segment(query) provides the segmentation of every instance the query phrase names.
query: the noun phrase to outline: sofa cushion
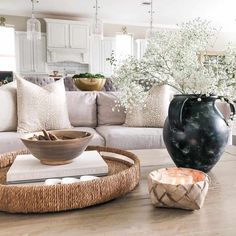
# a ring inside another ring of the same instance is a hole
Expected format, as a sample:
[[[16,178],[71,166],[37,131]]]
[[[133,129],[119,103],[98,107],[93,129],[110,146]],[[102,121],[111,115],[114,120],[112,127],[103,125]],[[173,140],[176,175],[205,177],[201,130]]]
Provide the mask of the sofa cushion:
[[[98,121],[98,125],[120,125],[124,124],[125,120],[125,116],[124,109],[120,107],[120,111],[115,110],[114,112],[113,109],[115,106],[116,105],[115,100],[117,99],[116,92],[99,92],[97,97]]]
[[[21,141],[20,138],[22,135],[21,133],[13,132],[0,132],[0,153],[3,153],[17,150],[25,148],[25,147]],[[105,142],[102,136],[97,133],[94,129],[86,127],[77,127],[73,129],[75,130],[79,130],[89,132],[94,134],[94,136],[92,140],[91,141],[90,145],[97,145],[104,146],[105,144]]]
[[[76,127],[72,129],[74,130],[85,131],[90,133],[94,134],[94,135],[90,143],[89,144],[89,145],[93,145],[97,146],[95,145],[101,146],[105,146],[105,140],[95,129],[88,127]]]
[[[13,151],[24,148],[24,146],[20,139],[20,138],[22,135],[21,133],[13,132],[0,132],[0,154],[1,154],[5,152]]]
[[[161,148],[165,148],[165,146],[163,140],[162,128],[143,128],[139,127],[135,128],[134,127],[116,126],[101,126],[96,128],[97,132],[100,134],[105,138],[106,146],[110,147],[114,147],[122,149],[131,149],[129,150],[136,149],[146,149]]]
[[[17,127],[17,111],[16,92],[16,83],[15,81],[8,84],[1,86],[0,91],[0,105],[1,109],[0,110],[0,132],[3,131],[15,131]]]
[[[82,126],[89,127],[96,127],[97,123],[97,116],[96,97],[96,93],[94,92],[83,92],[75,91],[77,92],[69,91],[71,92],[66,92],[67,103],[69,118],[72,125],[78,127]]]
[[[62,129],[71,128],[68,113],[65,92],[64,81],[62,80],[49,84],[43,87],[36,85],[21,78],[17,78],[17,102],[18,122],[18,126],[17,130],[20,132],[30,132],[39,131],[43,129],[49,130],[56,129]]]

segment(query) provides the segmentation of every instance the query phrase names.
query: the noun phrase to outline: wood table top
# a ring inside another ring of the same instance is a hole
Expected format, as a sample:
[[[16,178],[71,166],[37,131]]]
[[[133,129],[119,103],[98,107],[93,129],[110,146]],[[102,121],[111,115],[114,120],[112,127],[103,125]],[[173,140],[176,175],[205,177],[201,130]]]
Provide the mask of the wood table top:
[[[167,235],[173,236],[178,235],[184,236],[187,235],[236,235],[236,146],[229,146],[221,159],[209,174],[210,180],[210,187],[203,208],[197,211],[189,211],[177,209],[154,208],[150,201],[147,185],[147,174],[153,170],[164,167],[174,166],[170,158],[165,149],[147,150],[143,150],[131,151],[137,154],[141,161],[141,170],[142,174],[139,186],[132,192],[123,197],[98,206],[91,207],[84,209],[57,213],[35,214],[16,214],[0,213],[0,236],[39,236],[43,235],[52,236],[64,235],[68,236],[81,235],[85,236],[90,235],[158,235],[158,236]]]

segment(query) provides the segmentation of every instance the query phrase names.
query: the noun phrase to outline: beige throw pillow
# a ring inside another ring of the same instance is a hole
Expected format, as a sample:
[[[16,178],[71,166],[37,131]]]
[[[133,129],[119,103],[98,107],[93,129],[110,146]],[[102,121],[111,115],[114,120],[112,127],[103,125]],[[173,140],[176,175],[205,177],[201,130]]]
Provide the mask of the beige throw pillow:
[[[113,109],[114,108],[116,104],[115,102],[118,98],[117,97],[117,92],[99,92],[97,98],[98,119],[98,124],[99,126],[104,125],[122,125],[124,124],[126,115],[124,110],[122,107],[118,112],[115,108],[114,112]]]
[[[17,125],[17,114],[16,95],[16,83],[15,81],[8,84],[4,85],[0,87],[0,132],[5,131],[16,131]]]
[[[18,125],[17,132],[30,132],[39,131],[43,129],[50,130],[57,129],[61,129],[72,128],[69,120],[66,100],[64,83],[63,79],[58,81],[54,83],[49,84],[43,87],[39,87],[39,86],[18,77],[17,82],[17,101],[18,121]]]
[[[154,85],[150,91],[148,97],[147,96],[146,106],[141,108],[138,106],[133,108],[132,111],[128,111],[126,117],[125,125],[127,126],[136,127],[163,127],[164,125],[165,120],[168,115],[168,111],[169,105],[171,98],[171,92],[170,87],[166,85],[162,86],[160,86]]]

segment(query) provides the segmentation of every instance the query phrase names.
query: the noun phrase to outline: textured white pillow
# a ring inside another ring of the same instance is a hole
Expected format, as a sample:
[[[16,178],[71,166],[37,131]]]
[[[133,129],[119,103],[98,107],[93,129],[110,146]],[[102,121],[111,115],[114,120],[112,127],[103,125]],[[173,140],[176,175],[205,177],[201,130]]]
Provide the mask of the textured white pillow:
[[[16,83],[15,81],[8,84],[4,85],[0,87],[0,131],[15,131],[17,127],[17,114],[16,95]]]
[[[146,107],[142,108],[138,107],[140,106],[135,107],[132,111],[128,111],[126,117],[125,125],[127,126],[134,127],[163,127],[164,125],[165,120],[168,115],[168,111],[169,105],[171,98],[171,92],[170,87],[166,85],[162,86],[160,86],[154,85],[150,91],[146,102]]]
[[[66,100],[64,83],[63,79],[45,86],[46,87],[39,87],[39,86],[18,77],[17,82],[17,103],[18,119],[18,123],[17,132],[30,132],[39,131],[43,129],[50,130],[57,129],[61,129],[72,128],[69,120]]]

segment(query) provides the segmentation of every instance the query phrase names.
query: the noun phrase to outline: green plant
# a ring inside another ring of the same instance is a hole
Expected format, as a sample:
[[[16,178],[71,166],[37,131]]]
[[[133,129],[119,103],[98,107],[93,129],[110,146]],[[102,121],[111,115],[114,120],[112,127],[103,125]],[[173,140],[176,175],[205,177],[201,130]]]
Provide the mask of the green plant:
[[[96,74],[86,73],[82,73],[80,74],[76,74],[72,77],[73,79],[78,78],[90,78],[93,79],[91,78],[101,79],[105,78],[105,76],[101,74]]]

